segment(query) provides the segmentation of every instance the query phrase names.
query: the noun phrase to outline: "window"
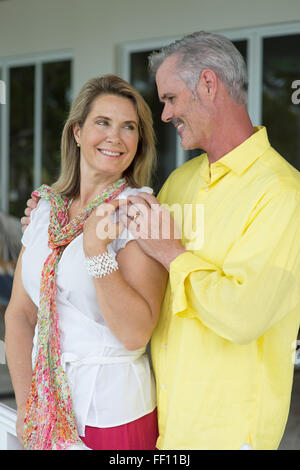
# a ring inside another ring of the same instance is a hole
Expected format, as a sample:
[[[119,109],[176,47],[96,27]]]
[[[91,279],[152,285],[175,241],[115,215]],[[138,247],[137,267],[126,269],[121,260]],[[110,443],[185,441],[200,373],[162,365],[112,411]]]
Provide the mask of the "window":
[[[300,104],[291,100],[294,90],[291,85],[296,81],[300,81],[300,67],[298,58],[300,45],[300,24],[292,24],[254,28],[241,30],[220,32],[232,40],[245,59],[247,64],[249,80],[248,101],[248,110],[254,125],[266,125],[271,143],[290,163],[300,170]],[[150,78],[147,69],[147,58],[152,51],[159,49],[176,38],[165,41],[156,41],[137,44],[133,43],[125,44],[122,48],[121,56],[122,60],[121,71],[124,78],[132,83],[141,93],[152,109],[158,144],[157,148],[159,161],[158,174],[154,186],[156,193],[172,170],[187,160],[199,154],[202,150],[183,151],[174,129],[168,124],[161,123],[160,116],[162,107],[158,100],[154,80]]]
[[[150,77],[148,70],[148,57],[152,50],[131,53],[131,70],[130,81],[141,94],[151,109],[153,117],[154,126],[157,142],[158,166],[156,178],[153,182],[153,187],[156,193],[166,178],[176,166],[176,141],[177,137],[175,127],[164,123],[160,119],[163,107],[158,98],[154,77]]]
[[[1,105],[0,113],[1,167],[1,188],[0,192],[1,210],[14,216],[21,217],[24,211],[26,201],[33,189],[44,183],[51,184],[57,178],[60,165],[60,141],[62,129],[70,106],[71,98],[71,59],[67,57],[41,58],[23,61],[8,61],[2,64],[2,75],[6,88],[6,104]]]
[[[300,64],[299,60],[300,40],[300,34],[294,34],[285,36],[267,37],[263,41],[263,122],[267,127],[271,143],[276,149],[282,155],[293,165],[300,170],[300,104],[293,103],[292,96],[293,90],[292,86],[293,82],[300,79]]]
[[[9,118],[9,213],[19,217],[24,210],[24,203],[28,197],[33,187],[34,155],[34,66],[26,66],[24,67],[14,67],[10,68],[10,75],[9,79],[10,83]]]

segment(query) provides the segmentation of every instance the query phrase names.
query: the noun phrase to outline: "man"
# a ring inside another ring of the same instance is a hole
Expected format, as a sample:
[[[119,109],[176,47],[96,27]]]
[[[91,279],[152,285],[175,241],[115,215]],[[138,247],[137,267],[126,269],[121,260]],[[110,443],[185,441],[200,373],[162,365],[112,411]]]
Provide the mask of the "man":
[[[204,208],[203,240],[195,229],[200,222],[194,215],[181,224],[178,212],[174,213],[175,220],[182,230],[182,240],[177,238],[175,229],[165,238],[164,217],[157,217],[158,212],[164,214],[164,210],[152,195],[130,198],[133,205],[128,208],[131,223],[139,226],[141,235],[145,233],[149,223],[156,226],[154,232],[161,234],[160,238],[142,237],[137,240],[144,251],[162,263],[169,271],[169,280],[159,322],[152,337],[152,357],[157,386],[159,432],[158,449],[239,449],[244,445],[257,449],[277,449],[283,434],[288,414],[293,374],[292,352],[299,326],[300,306],[300,175],[270,146],[265,128],[253,128],[246,107],[247,78],[243,59],[230,41],[219,35],[201,32],[187,36],[154,54],[150,60],[157,84],[159,98],[164,104],[162,120],[176,126],[184,149],[202,148],[206,153],[186,163],[171,174],[157,197],[160,203],[183,208],[200,205]],[[144,209],[137,213],[136,206]]]
[[[157,443],[158,449],[239,449],[245,444],[255,449],[277,449],[283,434],[288,414],[293,374],[292,354],[299,326],[300,306],[300,174],[270,146],[265,127],[253,129],[246,107],[247,78],[243,59],[230,41],[218,35],[200,32],[190,35],[172,44],[149,59],[156,77],[159,98],[164,104],[161,120],[175,124],[184,149],[202,148],[207,153],[186,163],[171,174],[159,194],[158,200],[169,205],[180,204],[184,214],[184,205],[204,205],[204,241],[199,248],[186,250],[187,239],[139,240],[140,246],[169,270],[169,281],[159,323],[152,337],[152,358],[156,377],[160,435]],[[158,202],[151,196],[145,195],[144,201],[149,206]],[[144,216],[139,216],[136,220],[142,228]],[[135,205],[143,202],[140,198],[131,198]]]

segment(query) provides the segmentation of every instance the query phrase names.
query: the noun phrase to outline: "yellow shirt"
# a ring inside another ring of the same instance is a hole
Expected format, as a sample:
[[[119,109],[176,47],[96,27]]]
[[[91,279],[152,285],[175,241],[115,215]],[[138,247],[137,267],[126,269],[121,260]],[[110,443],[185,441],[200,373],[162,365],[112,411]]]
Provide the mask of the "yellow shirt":
[[[152,337],[152,356],[157,385],[158,410],[160,434],[157,443],[158,449],[238,449],[247,442],[255,449],[277,449],[283,434],[289,410],[293,373],[293,354],[299,326],[300,310],[300,174],[270,146],[265,128],[255,128],[255,133],[239,146],[210,166],[206,154],[195,158],[174,171],[166,182],[159,195],[159,202],[169,204],[202,204],[204,209],[204,241],[195,249],[182,254],[171,262],[169,280],[159,322]],[[183,229],[183,245],[189,241],[185,236],[192,228],[188,226]],[[195,224],[195,218],[190,218],[187,224]]]

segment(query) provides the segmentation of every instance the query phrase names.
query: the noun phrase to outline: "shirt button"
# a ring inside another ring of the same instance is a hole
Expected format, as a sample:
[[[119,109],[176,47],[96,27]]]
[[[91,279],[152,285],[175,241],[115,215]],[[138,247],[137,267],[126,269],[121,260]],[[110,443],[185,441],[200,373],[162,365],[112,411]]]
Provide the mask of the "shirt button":
[[[161,387],[163,389],[167,388],[166,387],[165,384],[162,384]]]
[[[205,191],[208,192],[210,188],[208,187],[210,186],[206,186]]]
[[[167,344],[165,344],[167,343],[163,344],[164,349],[168,348],[167,347]]]

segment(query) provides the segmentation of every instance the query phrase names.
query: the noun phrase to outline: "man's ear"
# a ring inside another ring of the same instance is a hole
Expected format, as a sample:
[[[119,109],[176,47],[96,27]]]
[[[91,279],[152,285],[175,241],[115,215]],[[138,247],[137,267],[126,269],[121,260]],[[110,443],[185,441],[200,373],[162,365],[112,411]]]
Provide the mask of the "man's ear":
[[[197,91],[199,96],[206,97],[210,99],[214,99],[217,90],[218,84],[218,79],[215,73],[215,72],[210,69],[204,69],[201,74],[199,80],[197,87]]]

